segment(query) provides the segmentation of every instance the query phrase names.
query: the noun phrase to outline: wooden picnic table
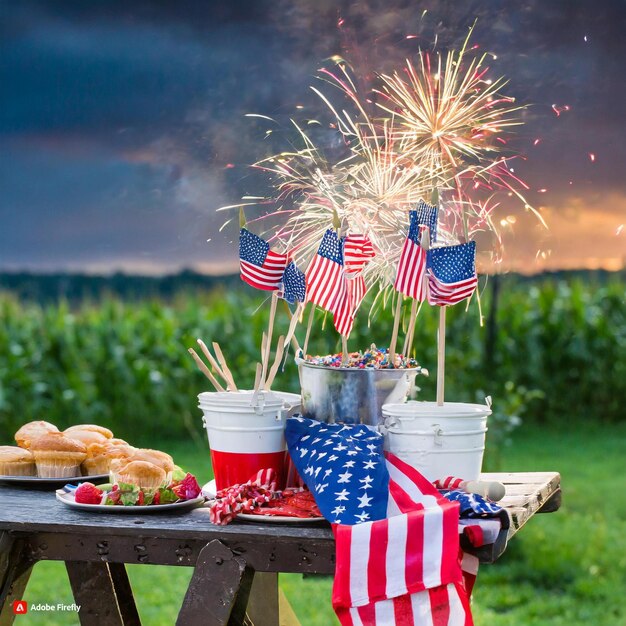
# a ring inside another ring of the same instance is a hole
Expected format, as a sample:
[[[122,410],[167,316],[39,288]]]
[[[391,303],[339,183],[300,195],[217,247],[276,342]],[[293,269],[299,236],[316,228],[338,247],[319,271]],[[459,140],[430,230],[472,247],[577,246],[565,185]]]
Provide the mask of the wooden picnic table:
[[[79,615],[81,624],[102,626],[139,625],[140,621],[124,564],[151,564],[195,567],[176,623],[185,626],[203,625],[244,624],[246,613],[255,626],[278,625],[278,573],[333,574],[335,553],[333,535],[328,525],[289,525],[237,522],[224,526],[211,525],[207,508],[176,514],[102,514],[74,510],[57,501],[53,493],[0,485],[0,626],[13,623],[12,602],[21,598],[34,565],[41,560],[64,560],[76,604],[82,606]],[[502,503],[509,515],[511,528],[501,531],[497,541],[474,551],[482,562],[493,562],[503,553],[509,540],[536,512],[552,512],[560,507],[560,475],[551,473],[492,473],[482,475],[481,480],[497,480],[505,484],[506,495]]]

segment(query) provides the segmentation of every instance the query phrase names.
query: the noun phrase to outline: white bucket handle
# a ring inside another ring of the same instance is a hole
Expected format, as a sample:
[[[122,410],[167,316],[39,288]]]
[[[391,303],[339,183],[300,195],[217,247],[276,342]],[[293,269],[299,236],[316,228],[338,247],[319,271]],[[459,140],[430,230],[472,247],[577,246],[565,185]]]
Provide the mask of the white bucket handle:
[[[432,427],[434,434],[434,444],[437,446],[443,446],[443,438],[445,435],[445,433],[439,424],[434,424]]]
[[[390,416],[384,416],[384,418],[382,426],[387,430],[394,427],[398,426],[400,422],[399,418],[398,417],[389,415]]]

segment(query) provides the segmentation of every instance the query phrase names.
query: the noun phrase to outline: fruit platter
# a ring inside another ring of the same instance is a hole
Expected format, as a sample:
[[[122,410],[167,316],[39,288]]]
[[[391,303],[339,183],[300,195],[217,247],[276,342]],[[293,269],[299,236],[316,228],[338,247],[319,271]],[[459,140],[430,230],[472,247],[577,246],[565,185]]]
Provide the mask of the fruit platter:
[[[132,482],[119,482],[96,485],[87,481],[79,485],[68,484],[56,491],[57,500],[70,507],[81,510],[111,513],[153,513],[179,509],[190,509],[205,502],[195,476],[177,469],[168,483],[155,487],[139,477]],[[130,468],[140,472],[148,468]]]

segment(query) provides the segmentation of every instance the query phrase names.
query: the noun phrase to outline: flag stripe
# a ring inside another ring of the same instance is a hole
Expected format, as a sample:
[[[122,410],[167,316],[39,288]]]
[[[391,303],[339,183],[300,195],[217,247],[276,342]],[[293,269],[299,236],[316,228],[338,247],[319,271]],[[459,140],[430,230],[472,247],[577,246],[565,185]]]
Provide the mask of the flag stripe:
[[[407,519],[405,515],[389,518],[389,535],[391,538],[388,543],[385,566],[387,572],[394,571],[394,577],[386,576],[386,597],[392,597],[407,593],[406,574],[404,567],[397,568],[397,564],[404,563],[406,559],[408,535],[408,530]]]
[[[415,625],[424,626],[433,626],[433,621],[431,611],[430,597],[427,591],[422,593],[415,593],[410,596]]]
[[[397,626],[414,626],[417,624],[421,624],[421,622],[415,622],[414,619],[411,598],[411,596],[405,594],[401,596],[393,598],[394,612],[394,622],[391,622]]]
[[[350,574],[351,570],[350,561],[350,551],[352,540],[352,532],[353,526],[349,525],[345,525],[333,524],[332,527],[336,543],[336,555],[335,584],[333,585],[332,598],[333,606],[350,606]]]
[[[433,619],[433,626],[449,626],[449,621],[448,621],[450,613],[449,600],[448,586],[440,586],[428,590],[428,594],[430,599],[431,611]]]
[[[424,560],[425,554],[424,515],[417,512],[407,513],[407,538],[405,560],[405,565],[406,587],[409,592],[421,591],[424,590],[423,578],[424,576],[424,567],[429,565]]]
[[[370,556],[370,544],[366,537],[371,531],[371,527],[372,523],[367,523],[355,525],[352,530],[350,557],[350,585],[349,583],[351,602],[352,605],[362,605],[368,602],[368,563]]]
[[[441,566],[440,579],[443,581],[455,580],[455,575],[459,570],[458,555],[459,545],[460,541],[458,531],[458,526],[460,505],[456,508],[454,503],[450,502],[444,498],[441,509],[442,515],[442,523],[441,527],[442,537]],[[445,537],[456,537],[457,542],[445,541]]]
[[[387,557],[390,545],[388,544],[396,542],[396,538],[393,533],[389,523],[373,523],[370,527],[370,533],[369,560],[367,568],[368,586],[368,594],[370,599],[381,599],[387,597],[386,593],[387,589],[387,572],[392,571],[387,568]]]

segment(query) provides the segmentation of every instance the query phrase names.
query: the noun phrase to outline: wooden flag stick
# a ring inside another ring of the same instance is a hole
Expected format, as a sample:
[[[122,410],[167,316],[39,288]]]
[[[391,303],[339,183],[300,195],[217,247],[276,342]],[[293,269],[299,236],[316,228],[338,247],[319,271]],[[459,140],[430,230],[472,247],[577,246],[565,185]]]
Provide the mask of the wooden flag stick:
[[[258,392],[260,387],[261,382],[262,366],[262,364],[261,363],[257,363],[256,366],[256,370],[254,388],[254,392],[255,396]]]
[[[224,389],[210,371],[194,350],[193,348],[189,348],[188,351],[191,355],[196,363],[201,372],[208,378],[213,385],[217,391],[225,391]]]
[[[221,378],[226,382],[228,387],[229,382],[228,379],[215,359],[204,342],[198,338],[197,342],[201,349],[203,353],[211,365]]]
[[[414,336],[415,324],[418,304],[416,299],[413,299],[411,305],[411,310],[410,314],[409,325],[407,329],[404,348],[403,353],[406,358],[408,358],[411,350]]]
[[[394,314],[394,322],[392,336],[389,349],[389,362],[392,367],[395,362],[395,354],[398,335],[399,326],[401,314],[402,302],[402,294],[398,293],[396,306]]]
[[[213,342],[212,345],[216,354],[218,361],[222,368],[223,373],[226,377],[227,385],[229,391],[236,391],[238,390],[231,372],[227,364],[221,349],[217,342]]]
[[[286,308],[290,317],[290,325],[286,336],[285,337],[285,344],[288,344],[292,339],[295,340],[296,350],[299,351],[300,347],[295,337],[295,332],[296,326],[304,309],[305,305],[304,303],[299,303],[296,308],[293,314],[291,312],[288,306],[286,304]]]
[[[303,356],[306,358],[309,340],[315,311],[315,306],[313,303],[310,310],[309,316],[305,338],[303,349]]]
[[[267,335],[265,330],[262,335],[261,350],[261,385],[265,379],[264,376],[264,372],[266,372],[265,356],[267,348]]]
[[[267,381],[263,385],[266,390],[270,390],[275,377],[278,371],[283,356],[285,343],[285,337],[281,335],[278,340],[276,352],[274,362],[270,371],[268,377]]]
[[[445,369],[445,338],[446,316],[446,306],[440,306],[439,318],[438,341],[437,379],[437,402],[438,406],[443,406],[444,402],[444,391]]]
[[[277,292],[273,291],[271,299],[270,315],[269,318],[267,336],[262,362],[263,366],[262,375],[262,388],[268,371],[271,347],[272,335],[278,297]]]
[[[341,335],[342,343],[342,366],[347,366],[348,364],[349,356],[347,342],[347,336],[343,335]]]

